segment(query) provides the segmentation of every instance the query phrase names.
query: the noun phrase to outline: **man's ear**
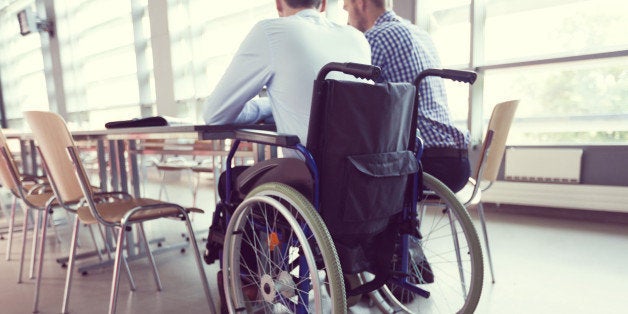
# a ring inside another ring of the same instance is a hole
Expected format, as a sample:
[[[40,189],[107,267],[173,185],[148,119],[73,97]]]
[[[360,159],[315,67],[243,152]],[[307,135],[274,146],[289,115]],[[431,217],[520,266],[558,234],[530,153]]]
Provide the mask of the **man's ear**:
[[[326,8],[326,0],[322,0],[321,3],[319,10],[321,12],[325,12]]]
[[[279,15],[281,18],[283,15],[283,5],[282,0],[276,0],[276,8]]]

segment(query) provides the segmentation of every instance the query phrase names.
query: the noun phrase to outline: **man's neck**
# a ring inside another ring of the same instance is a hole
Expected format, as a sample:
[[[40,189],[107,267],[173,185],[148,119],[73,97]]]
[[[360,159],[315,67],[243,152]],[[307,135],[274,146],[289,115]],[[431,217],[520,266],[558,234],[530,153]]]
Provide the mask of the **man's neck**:
[[[375,24],[375,23],[380,16],[387,12],[387,10],[383,8],[373,8],[373,10],[371,10],[367,11],[368,21],[367,30],[372,28]]]
[[[286,6],[284,9],[283,16],[285,17],[289,16],[294,15],[301,11],[311,9],[315,9],[314,7],[298,8],[293,8]]]

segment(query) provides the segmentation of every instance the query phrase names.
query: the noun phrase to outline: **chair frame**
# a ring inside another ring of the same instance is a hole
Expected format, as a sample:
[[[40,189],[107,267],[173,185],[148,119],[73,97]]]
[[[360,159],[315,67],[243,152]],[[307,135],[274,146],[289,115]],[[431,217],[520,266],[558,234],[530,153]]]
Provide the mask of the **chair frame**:
[[[73,195],[80,194],[80,206],[76,211],[79,215],[75,221],[72,237],[62,312],[67,313],[69,301],[69,295],[76,252],[76,244],[81,211],[92,216],[87,223],[95,223],[118,230],[116,251],[109,304],[109,313],[116,313],[120,268],[122,263],[127,264],[123,249],[126,232],[130,231],[133,224],[139,224],[138,230],[143,241],[143,245],[150,263],[158,290],[163,289],[156,267],[154,259],[147,242],[142,222],[167,217],[176,217],[185,221],[189,235],[201,281],[210,310],[214,312],[214,306],[203,265],[200,259],[200,254],[188,215],[188,210],[176,204],[147,199],[137,199],[130,197],[127,193],[113,192],[94,193],[85,170],[79,157],[79,152],[62,117],[55,113],[45,112],[28,111],[24,114],[33,131],[35,139],[39,142],[40,155],[44,161],[50,181],[55,182],[55,191],[61,196],[65,194]],[[106,203],[111,203],[121,209],[124,216],[103,217],[97,207]],[[54,179],[55,174],[70,167],[75,174],[74,179],[64,178],[58,182]],[[54,140],[47,138],[51,135],[45,133],[53,128],[64,134],[56,134]],[[58,186],[59,182],[65,182],[70,186],[64,187]],[[116,200],[111,198],[116,195],[124,198]],[[166,209],[169,211],[159,212],[154,210]],[[79,191],[71,190],[78,185]],[[149,213],[142,217],[141,213]],[[62,147],[55,148],[55,144]],[[37,123],[43,121],[47,123]]]
[[[483,233],[486,251],[488,258],[492,282],[495,283],[495,278],[492,257],[489,242],[484,209],[481,200],[481,194],[490,188],[496,179],[503,156],[503,152],[508,134],[519,100],[512,100],[497,104],[493,110],[485,136],[474,176],[470,178],[467,184],[473,187],[472,192],[468,198],[462,199],[462,194],[456,194],[466,208],[473,206],[477,206],[478,212]],[[497,118],[503,118],[504,120],[498,122]],[[503,114],[500,109],[505,107]],[[500,122],[502,125],[495,125]]]
[[[6,168],[7,167],[11,181],[5,183],[15,198],[14,205],[12,207],[10,229],[12,229],[15,210],[15,205],[18,198],[26,205],[23,225],[22,230],[23,237],[22,248],[20,259],[20,265],[18,273],[18,283],[22,283],[23,275],[23,267],[25,256],[25,251],[26,239],[28,231],[28,214],[29,210],[37,210],[37,214],[34,219],[33,230],[34,231],[33,240],[31,271],[30,277],[33,278],[33,273],[37,243],[37,233],[39,222],[39,212],[44,211],[44,230],[47,223],[47,213],[52,210],[54,199],[54,193],[44,193],[50,197],[44,204],[35,204],[28,198],[44,186],[38,183],[27,191],[25,191],[21,180],[9,151],[7,147],[2,147],[2,154]],[[10,238],[12,238],[12,230],[10,230]],[[7,250],[7,255],[11,252]]]

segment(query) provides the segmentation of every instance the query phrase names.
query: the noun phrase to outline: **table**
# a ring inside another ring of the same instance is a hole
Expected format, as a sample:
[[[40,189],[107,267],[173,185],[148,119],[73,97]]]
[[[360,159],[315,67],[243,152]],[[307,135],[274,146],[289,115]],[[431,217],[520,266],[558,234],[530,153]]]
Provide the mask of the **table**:
[[[148,139],[183,139],[206,140],[220,140],[233,138],[235,130],[242,129],[275,130],[275,124],[268,124],[264,125],[188,125],[153,127],[123,128],[88,131],[71,132],[76,140],[97,140],[101,182],[101,188],[106,188],[106,162],[104,158],[104,140],[108,140],[111,160],[111,185],[113,189],[129,192],[129,176],[132,189],[132,194],[136,197],[140,197],[139,169],[137,167],[137,141]],[[128,163],[132,168],[126,171],[125,155],[126,150],[130,151]],[[258,149],[259,154],[263,154],[263,149]],[[259,161],[264,157],[258,156]]]

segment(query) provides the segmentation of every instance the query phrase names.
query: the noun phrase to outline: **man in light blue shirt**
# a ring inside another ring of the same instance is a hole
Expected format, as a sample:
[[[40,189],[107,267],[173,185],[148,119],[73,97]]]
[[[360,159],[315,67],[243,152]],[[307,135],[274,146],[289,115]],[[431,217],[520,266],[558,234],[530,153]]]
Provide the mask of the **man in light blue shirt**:
[[[349,62],[370,64],[370,48],[362,33],[347,25],[340,25],[329,21],[319,13],[325,8],[326,0],[275,0],[280,18],[264,20],[256,24],[244,40],[221,80],[206,101],[203,112],[203,119],[208,124],[245,124],[257,122],[273,116],[278,132],[297,135],[302,143],[306,143],[314,81],[320,69],[329,62]],[[282,158],[263,161],[247,168],[237,167],[233,172],[235,199],[242,198],[255,186],[271,181],[278,181],[291,186],[310,198],[313,181],[304,162],[296,158]],[[224,200],[224,173],[220,179],[218,187],[221,199],[227,204],[234,200]],[[265,85],[267,89],[268,98],[254,98]],[[356,79],[343,74],[342,79]],[[219,286],[222,278],[219,273],[218,278]]]
[[[370,64],[370,47],[362,34],[351,26],[335,24],[327,19],[319,12],[325,8],[326,0],[275,0],[280,18],[263,20],[255,25],[242,43],[223,77],[205,103],[203,118],[207,124],[245,124],[258,122],[273,116],[279,133],[298,135],[301,143],[306,144],[314,80],[320,69],[329,62],[349,62]],[[247,169],[234,169],[236,184],[236,194],[240,196],[246,195],[248,188],[270,181],[278,181],[293,186],[307,196],[311,191],[312,179],[303,161],[294,157],[272,160],[267,160]],[[237,177],[257,179],[248,181],[247,188],[241,188]],[[266,85],[268,97],[256,98],[256,94]],[[356,80],[353,76],[337,74],[333,78]],[[219,183],[219,191],[223,189]],[[256,169],[266,169],[263,172]]]
[[[336,24],[326,19],[318,10],[324,8],[325,0],[277,0],[277,7],[280,18],[264,20],[256,24],[244,40],[223,77],[205,103],[203,118],[207,124],[241,124],[254,123],[273,115],[278,132],[298,135],[302,143],[306,143],[313,84],[313,80],[322,66],[330,62],[350,62],[370,64],[370,49],[368,43],[360,32],[349,26]],[[267,86],[268,98],[254,98],[264,86]]]

